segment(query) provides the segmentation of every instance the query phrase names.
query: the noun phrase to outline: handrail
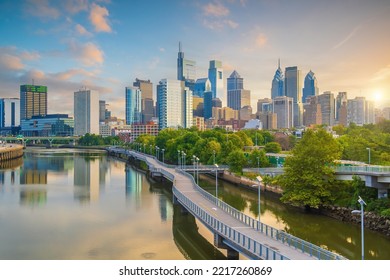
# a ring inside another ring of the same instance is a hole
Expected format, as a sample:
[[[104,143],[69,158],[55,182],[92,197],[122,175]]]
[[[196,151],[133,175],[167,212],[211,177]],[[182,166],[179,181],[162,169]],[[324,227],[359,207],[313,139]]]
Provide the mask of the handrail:
[[[196,183],[192,175],[174,166],[176,171],[182,174],[188,178],[203,197],[215,204],[224,211],[243,223],[248,226],[271,238],[302,252],[320,259],[337,260],[347,259],[336,253],[331,252],[311,243],[289,234],[282,230],[279,230],[266,224],[260,222],[245,214],[217,198],[203,189],[198,185]],[[200,212],[205,212],[209,217],[204,221],[208,224],[207,219],[214,219],[204,210],[196,204],[192,202],[193,206],[189,204],[186,197],[174,186],[174,192],[180,193],[181,198],[180,200],[187,203],[186,206],[191,207],[191,211],[196,215]],[[236,231],[218,220],[219,225],[224,228],[229,229],[229,232],[233,231],[234,235],[240,235],[245,241],[245,238],[254,244],[258,244],[259,248],[266,248],[267,247],[240,233],[236,233]],[[148,163],[148,158],[153,158],[158,161],[155,157],[148,155],[144,155],[137,152],[124,150],[126,154],[130,155],[131,154]],[[153,171],[160,173],[173,182],[174,182],[174,175],[165,169],[159,168],[154,168]],[[273,256],[277,256],[280,253],[272,252]],[[159,163],[166,167],[171,168],[160,162]],[[232,235],[226,236],[226,231],[224,235],[229,238]],[[287,259],[286,257],[282,256],[281,259]],[[268,252],[273,249],[268,248]],[[241,245],[239,241],[237,245]]]

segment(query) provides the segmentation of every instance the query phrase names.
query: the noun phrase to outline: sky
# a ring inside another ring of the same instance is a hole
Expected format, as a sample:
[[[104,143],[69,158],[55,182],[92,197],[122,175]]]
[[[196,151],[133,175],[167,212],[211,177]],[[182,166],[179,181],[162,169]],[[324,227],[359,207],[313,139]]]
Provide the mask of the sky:
[[[346,90],[349,99],[361,96],[375,101],[377,107],[390,106],[390,0],[329,0],[325,1],[289,0],[120,0],[63,0],[59,1],[41,0],[0,0],[0,98],[19,97],[20,84],[48,85],[48,113],[66,113],[73,116],[73,93],[83,87],[99,91],[100,100],[106,100],[113,115],[121,118],[125,118],[125,86],[131,86],[135,79],[150,79],[156,85],[162,78],[177,79],[176,69],[178,46],[181,41],[185,58],[197,61],[197,78],[206,77],[210,59],[222,60],[225,79],[235,70],[244,78],[244,88],[251,90],[252,105],[255,109],[257,99],[270,97],[271,82],[281,58],[281,68],[296,66],[302,71],[302,87],[304,77],[311,69],[317,78],[320,92],[331,91],[335,93]],[[223,100],[226,107],[226,95]]]

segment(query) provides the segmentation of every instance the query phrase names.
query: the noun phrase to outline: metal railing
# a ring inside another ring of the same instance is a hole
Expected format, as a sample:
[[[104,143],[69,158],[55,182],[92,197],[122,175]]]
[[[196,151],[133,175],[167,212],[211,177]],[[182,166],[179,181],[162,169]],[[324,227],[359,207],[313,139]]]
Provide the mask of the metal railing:
[[[390,176],[390,166],[336,166],[335,169],[336,172],[358,173],[378,173],[389,174]]]
[[[233,217],[241,222],[267,236],[297,250],[321,260],[323,259],[330,260],[340,260],[347,259],[342,256],[332,252],[280,230],[260,222],[245,214],[217,198],[203,189],[197,184],[192,176],[184,170],[178,169],[177,166],[170,166],[160,162],[158,163],[168,168],[176,167],[176,172],[179,172],[188,178],[199,193],[208,200]],[[225,230],[220,232],[217,227],[218,232],[230,239],[231,237],[236,238],[235,235],[240,235],[242,239],[232,240],[237,244],[241,246],[243,244],[244,248],[250,250],[244,246],[247,239],[248,241],[247,245],[250,246],[251,241],[254,247],[262,251],[261,246],[268,252],[266,256],[268,256],[269,250],[273,251],[273,250],[263,245],[238,232],[221,222],[216,220]],[[180,201],[185,202],[185,206],[190,208],[191,212],[196,215],[202,212],[202,216],[198,216],[210,226],[209,220],[215,219],[204,210],[191,201],[174,186],[174,193],[178,199],[177,193],[180,197]],[[157,168],[153,167],[153,172],[159,172],[174,183],[174,175],[168,171],[162,168]],[[125,151],[126,154],[131,154],[135,156],[139,159],[143,160],[149,164],[147,158],[156,158],[149,155],[141,155],[140,153]],[[270,252],[275,256],[280,255],[280,259],[288,259],[276,252]],[[202,219],[206,216],[206,220]]]

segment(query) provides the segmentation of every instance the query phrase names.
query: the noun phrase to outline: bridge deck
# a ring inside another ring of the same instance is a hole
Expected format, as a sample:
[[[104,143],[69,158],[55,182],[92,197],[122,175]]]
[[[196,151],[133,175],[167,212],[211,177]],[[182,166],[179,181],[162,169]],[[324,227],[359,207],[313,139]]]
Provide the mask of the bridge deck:
[[[196,184],[193,179],[189,174],[171,166],[166,165],[157,160],[153,157],[139,153],[126,151],[125,153],[129,155],[145,161],[154,172],[159,172],[173,182],[173,191],[179,202],[193,214],[213,232],[222,236],[225,244],[253,259],[284,259],[307,260],[313,260],[325,258],[332,259],[344,259],[343,257],[332,253],[300,239],[256,221],[231,207],[209,194],[205,194]],[[308,253],[308,248],[313,249],[314,253]],[[266,248],[267,254],[264,253]]]

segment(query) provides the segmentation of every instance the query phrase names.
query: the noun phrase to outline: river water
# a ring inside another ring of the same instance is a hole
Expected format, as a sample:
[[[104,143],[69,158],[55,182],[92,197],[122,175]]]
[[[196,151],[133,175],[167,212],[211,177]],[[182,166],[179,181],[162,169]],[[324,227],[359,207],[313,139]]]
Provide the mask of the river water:
[[[27,149],[22,161],[4,166],[0,171],[0,259],[162,259],[225,259],[225,251],[216,249],[213,245],[213,236],[204,226],[190,215],[182,215],[180,207],[172,204],[171,183],[151,180],[144,173],[99,151]],[[350,259],[359,259],[361,254],[360,239],[360,227],[318,215],[308,214],[281,204],[275,196],[269,193],[261,193],[261,221],[279,229],[283,229],[301,238],[341,254]],[[257,194],[220,181],[219,186],[220,198],[254,218],[258,218]],[[380,234],[365,230],[366,259],[390,259],[390,239]],[[200,184],[212,194],[215,190],[215,178],[201,177]]]

